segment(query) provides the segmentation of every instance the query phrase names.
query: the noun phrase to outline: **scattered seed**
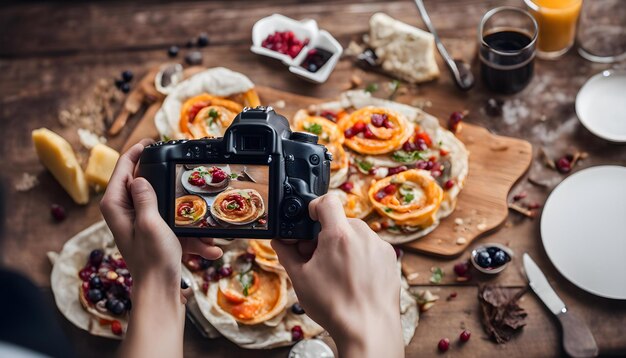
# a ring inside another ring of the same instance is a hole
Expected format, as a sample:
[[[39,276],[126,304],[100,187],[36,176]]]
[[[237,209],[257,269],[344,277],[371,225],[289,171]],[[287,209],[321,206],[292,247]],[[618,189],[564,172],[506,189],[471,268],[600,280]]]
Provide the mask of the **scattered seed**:
[[[481,223],[476,226],[476,228],[480,231],[484,231],[487,227],[488,226],[484,223]]]
[[[463,245],[467,243],[467,239],[463,237],[458,237],[456,240],[456,244],[459,245]]]

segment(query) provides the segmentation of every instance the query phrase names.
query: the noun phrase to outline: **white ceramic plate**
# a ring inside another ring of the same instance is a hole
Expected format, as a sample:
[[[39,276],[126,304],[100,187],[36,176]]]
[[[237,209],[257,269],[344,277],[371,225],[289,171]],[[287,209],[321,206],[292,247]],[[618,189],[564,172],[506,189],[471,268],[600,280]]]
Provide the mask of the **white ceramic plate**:
[[[626,72],[619,72],[607,70],[593,76],[583,85],[576,98],[576,113],[581,122],[589,131],[602,138],[615,142],[626,142]]]
[[[615,299],[626,299],[626,167],[618,166],[598,166],[579,171],[567,178],[553,190],[545,204],[541,219],[541,233],[543,244],[548,256],[560,273],[577,286],[595,295]]]
[[[208,185],[202,188],[191,185],[188,181],[189,177],[195,170],[187,170],[182,173],[181,179],[181,183],[184,189],[188,192],[194,194],[215,194],[224,191],[228,186],[231,178],[227,177],[226,182],[221,186],[212,186]],[[221,169],[229,176],[231,174],[230,165],[217,165],[215,166]]]

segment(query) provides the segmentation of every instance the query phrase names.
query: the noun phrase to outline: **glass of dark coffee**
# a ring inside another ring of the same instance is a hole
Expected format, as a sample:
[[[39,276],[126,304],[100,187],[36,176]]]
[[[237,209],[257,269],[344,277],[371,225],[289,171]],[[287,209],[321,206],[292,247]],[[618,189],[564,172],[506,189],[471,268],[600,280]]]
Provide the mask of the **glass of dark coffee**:
[[[491,9],[483,16],[478,29],[479,55],[481,66],[481,76],[486,87],[495,93],[510,94],[518,92],[525,88],[532,78],[534,67],[534,60],[536,53],[536,44],[538,29],[535,19],[526,11],[520,8],[505,6]]]

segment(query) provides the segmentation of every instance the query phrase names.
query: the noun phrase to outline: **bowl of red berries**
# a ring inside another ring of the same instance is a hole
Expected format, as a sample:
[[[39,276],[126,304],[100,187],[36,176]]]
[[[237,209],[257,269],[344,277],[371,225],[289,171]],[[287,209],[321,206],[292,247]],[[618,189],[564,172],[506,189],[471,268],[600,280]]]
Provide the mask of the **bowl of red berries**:
[[[513,255],[513,251],[506,246],[496,243],[489,243],[478,246],[471,251],[471,261],[474,267],[480,272],[488,274],[496,274],[504,270],[512,259]]]
[[[307,19],[299,21],[279,14],[273,14],[256,22],[252,30],[252,42],[251,51],[257,54],[281,60],[283,64],[289,67],[289,71],[311,82],[320,83],[325,82],[334,68],[343,50],[342,46],[326,31],[319,29],[316,20]]]

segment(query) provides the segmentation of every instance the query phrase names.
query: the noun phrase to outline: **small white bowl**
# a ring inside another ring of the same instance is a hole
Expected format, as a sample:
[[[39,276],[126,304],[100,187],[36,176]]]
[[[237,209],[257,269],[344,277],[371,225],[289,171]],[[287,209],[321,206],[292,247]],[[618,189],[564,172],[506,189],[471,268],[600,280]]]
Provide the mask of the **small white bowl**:
[[[279,14],[273,14],[273,15],[263,18],[256,22],[252,30],[252,42],[251,51],[257,54],[281,60],[287,66],[289,66],[289,71],[300,77],[315,83],[322,83],[326,81],[336,65],[343,51],[343,48],[334,37],[324,30],[319,30],[316,20],[304,20],[298,21]],[[262,47],[262,43],[268,36],[277,31],[293,31],[296,37],[302,40],[308,39],[309,43],[303,47],[299,54],[293,59],[288,55]],[[334,53],[321,68],[316,72],[310,72],[301,66],[309,51],[314,48],[321,48],[330,52]]]
[[[620,143],[626,143],[626,72],[620,72],[613,70],[607,70],[593,76],[585,83],[576,96],[575,106],[577,115],[580,121],[589,131],[598,136],[607,140]]]
[[[471,253],[471,258],[470,260],[475,268],[479,271],[486,274],[495,274],[499,273],[504,270],[513,259],[514,255],[512,250],[508,247],[497,243],[488,243],[477,246],[473,249]],[[478,265],[475,259],[479,250],[488,248],[489,247],[494,247],[498,248],[502,250],[510,256],[510,260],[503,265],[499,267],[491,269],[486,269]]]
[[[288,66],[299,64],[303,59],[318,35],[319,31],[317,24],[315,20],[306,20],[298,21],[279,14],[275,14],[258,20],[254,25],[252,31],[252,37],[253,45],[250,47],[252,52],[258,54],[278,59]],[[309,44],[303,47],[299,54],[294,58],[286,54],[263,47],[262,42],[270,35],[278,31],[282,32],[287,31],[292,31],[297,38],[303,41],[309,39]]]

